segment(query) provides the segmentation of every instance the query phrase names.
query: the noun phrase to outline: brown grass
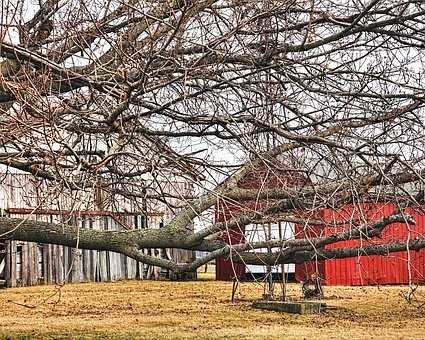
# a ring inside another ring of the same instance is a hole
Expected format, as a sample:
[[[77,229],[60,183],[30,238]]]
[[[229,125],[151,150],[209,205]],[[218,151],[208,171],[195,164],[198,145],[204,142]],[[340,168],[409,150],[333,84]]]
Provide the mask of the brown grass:
[[[187,338],[206,339],[214,338],[231,339],[360,339],[371,338],[380,339],[399,338],[414,339],[425,338],[425,307],[420,308],[407,304],[399,293],[408,291],[406,287],[326,287],[327,304],[338,307],[321,315],[309,316],[291,315],[251,309],[250,302],[261,296],[262,288],[252,283],[242,283],[237,304],[230,303],[231,283],[210,281],[179,282],[125,281],[126,282],[66,285],[62,288],[59,302],[55,304],[58,296],[49,297],[56,291],[52,286],[0,290],[0,336],[15,338],[128,338],[155,339]],[[295,299],[299,294],[299,285],[291,284],[288,291]],[[425,302],[425,286],[416,291],[418,299]]]

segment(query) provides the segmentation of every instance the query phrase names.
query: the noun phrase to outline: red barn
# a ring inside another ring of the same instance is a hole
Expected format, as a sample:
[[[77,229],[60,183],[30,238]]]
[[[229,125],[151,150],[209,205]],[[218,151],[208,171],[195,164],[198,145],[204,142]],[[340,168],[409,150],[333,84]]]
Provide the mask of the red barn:
[[[395,284],[421,283],[425,283],[425,249],[420,251],[400,252],[391,253],[387,256],[360,256],[352,258],[338,259],[330,259],[322,261],[311,261],[296,266],[295,280],[304,281],[312,272],[318,272],[325,285],[362,285]],[[415,226],[403,223],[395,223],[385,228],[382,236],[378,238],[343,241],[326,246],[326,249],[343,248],[385,243],[416,238],[425,234],[425,210],[421,207],[407,208],[407,212],[416,220]],[[338,210],[326,209],[322,211],[323,219],[328,222],[339,221],[362,220],[362,216],[370,221],[378,220],[393,213],[395,206],[389,202],[388,204],[374,204],[348,205]],[[310,235],[306,235],[302,232],[297,233],[297,237],[302,238],[306,236],[324,236],[351,229],[352,224],[348,224],[328,227],[315,227],[309,230]]]
[[[361,256],[343,259],[331,259],[320,261],[312,261],[295,265],[295,280],[303,281],[314,272],[318,272],[325,285],[364,285],[387,284],[406,284],[410,281],[420,283],[425,281],[425,250],[418,251],[392,253],[387,256]],[[310,226],[305,231],[298,225],[294,225],[293,237],[300,238],[324,236],[350,229],[355,223],[378,220],[394,212],[394,204],[372,204],[348,205],[337,210],[327,209],[318,210],[315,214],[320,216],[323,221],[328,222],[328,226]],[[409,208],[407,212],[415,219],[416,225],[396,223],[386,227],[381,237],[377,238],[344,241],[326,246],[326,249],[354,247],[362,245],[385,243],[395,240],[406,240],[425,235],[425,208],[421,207]],[[252,173],[241,180],[237,185],[241,188],[267,188],[289,186],[301,186],[309,182],[301,173],[281,166],[279,171],[269,171],[262,169]],[[273,201],[261,200],[245,202],[235,202],[223,200],[216,207],[216,222],[224,222],[236,217],[241,214],[261,209]],[[234,263],[226,258],[218,258],[216,262],[216,280],[231,280],[236,277],[240,279],[246,278],[248,268],[244,264]],[[245,226],[244,228],[229,230],[223,238],[227,243],[234,244],[247,242],[249,231]],[[343,220],[345,224],[332,223]]]

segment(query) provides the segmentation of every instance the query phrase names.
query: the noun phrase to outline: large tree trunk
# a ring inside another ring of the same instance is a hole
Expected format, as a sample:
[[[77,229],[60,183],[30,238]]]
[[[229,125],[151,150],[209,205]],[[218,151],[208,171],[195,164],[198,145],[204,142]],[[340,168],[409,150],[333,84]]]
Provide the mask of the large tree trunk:
[[[127,231],[105,231],[81,228],[64,224],[58,224],[14,218],[0,218],[0,239],[7,239],[61,245],[76,248],[118,252],[144,263],[168,269],[177,273],[194,271],[199,267],[220,256],[231,256],[234,261],[249,264],[262,265],[266,264],[271,265],[289,263],[301,263],[315,258],[322,259],[353,257],[361,255],[386,255],[392,252],[402,251],[407,249],[414,250],[425,248],[425,237],[403,242],[393,242],[388,244],[340,249],[324,250],[326,245],[346,240],[356,239],[364,235],[371,237],[380,235],[384,228],[396,222],[405,222],[414,223],[409,215],[395,214],[372,224],[366,224],[353,231],[348,231],[323,237],[307,239],[287,240],[276,240],[245,244],[227,245],[221,241],[212,239],[208,240],[193,238],[194,234],[183,228],[177,228],[172,224],[160,229],[147,229]],[[167,260],[143,254],[141,248],[170,248],[209,251],[209,254],[190,263],[177,263]],[[246,252],[252,250],[267,247],[280,247],[281,251],[273,253]]]

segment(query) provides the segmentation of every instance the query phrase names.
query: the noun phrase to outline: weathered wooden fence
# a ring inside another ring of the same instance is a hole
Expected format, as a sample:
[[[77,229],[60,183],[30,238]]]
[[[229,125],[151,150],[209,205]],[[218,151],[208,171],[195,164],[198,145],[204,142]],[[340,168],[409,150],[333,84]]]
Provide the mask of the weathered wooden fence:
[[[55,245],[50,245],[16,241],[7,241],[0,244],[0,281],[9,287],[70,282],[101,281],[114,281],[122,279],[157,279],[161,277],[168,277],[172,279],[189,278],[196,277],[196,273],[189,274],[184,277],[178,277],[159,268],[140,263],[121,254],[106,251],[84,250]],[[36,192],[40,186],[27,175],[4,175],[0,188],[0,205],[1,213],[10,217],[34,219],[38,221],[67,223],[77,225],[81,228],[89,228],[99,230],[118,230],[148,228],[159,228],[172,217],[172,213],[164,208],[162,212],[143,213],[134,209],[134,205],[127,202],[121,212],[87,210],[83,211],[76,211],[57,209],[56,204],[44,203],[40,206],[41,195]],[[194,252],[185,250],[167,249],[142,249],[147,254],[170,259],[180,262],[187,262],[194,259]],[[71,204],[63,204],[64,198],[59,196],[63,207]]]
[[[132,259],[120,254],[104,251],[84,250],[55,245],[46,245],[29,242],[7,241],[4,246],[5,250],[3,270],[4,279],[8,287],[32,285],[46,283],[78,282],[87,281],[112,281],[123,279],[145,278],[148,268]],[[77,224],[82,228],[88,228],[102,230],[122,230],[121,226],[110,216],[97,216],[91,213],[91,216],[84,215],[80,217],[72,216],[67,218],[69,223]],[[35,219],[47,222],[59,222],[64,215],[47,215],[35,214]],[[144,216],[133,215],[123,217],[123,219],[131,219],[142,227]],[[28,218],[28,215],[16,214],[8,214],[12,217]]]
[[[195,277],[195,274],[189,274],[184,277],[177,277],[171,272],[163,271],[159,268],[140,263],[121,254],[107,251],[85,250],[56,245],[49,245],[30,242],[6,241],[0,247],[0,279],[4,281],[6,286],[10,287],[69,282],[108,281],[114,281],[122,279],[149,279],[168,278],[175,279]],[[145,228],[145,216],[133,214],[121,216],[119,222],[112,217],[105,214],[98,216],[95,211],[88,214],[83,214],[79,217],[75,216],[67,217],[68,222],[78,225],[82,228],[87,228],[99,230],[123,230],[122,222],[140,228]],[[147,254],[175,260],[179,262],[187,262],[193,260],[194,254],[190,251],[169,249],[165,250],[157,249],[142,249]],[[37,220],[48,222],[59,222],[63,215],[45,215],[35,214]],[[153,225],[159,218],[154,216],[150,221],[152,227],[159,227],[159,225]],[[28,218],[28,216],[20,214],[10,214],[11,217]]]

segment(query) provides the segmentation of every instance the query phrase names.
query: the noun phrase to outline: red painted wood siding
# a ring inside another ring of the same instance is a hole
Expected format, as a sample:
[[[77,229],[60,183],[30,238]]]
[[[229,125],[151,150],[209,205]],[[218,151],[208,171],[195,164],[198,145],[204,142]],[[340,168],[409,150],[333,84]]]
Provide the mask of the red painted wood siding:
[[[425,282],[425,250],[418,251],[392,253],[387,256],[362,256],[344,259],[331,259],[324,261],[324,267],[320,273],[326,285],[366,285],[389,284],[407,284],[410,280],[420,283]],[[354,206],[348,205],[336,211],[328,209],[324,210],[323,219],[328,222],[346,220],[348,224],[324,228],[324,234],[328,235],[353,228],[351,221],[363,222],[377,220],[394,212],[394,204],[363,204]],[[396,240],[405,240],[425,235],[425,209],[421,207],[415,207],[407,210],[416,221],[416,225],[409,225],[402,223],[395,223],[387,227],[380,238],[353,240],[339,242],[325,247],[329,249],[351,247],[362,245],[387,243]],[[306,265],[296,265],[296,272],[301,273],[306,270]],[[313,270],[310,264],[309,273]],[[296,279],[301,280],[300,274]]]
[[[310,278],[313,273],[318,273],[321,278],[325,278],[325,261],[317,261],[313,260],[311,261],[307,261],[301,264],[297,264],[295,267],[295,280],[299,282],[303,282]],[[309,226],[306,228],[302,228],[304,227],[296,223],[295,228],[295,237],[299,239],[307,238],[312,238],[324,236],[325,229],[321,226]]]

